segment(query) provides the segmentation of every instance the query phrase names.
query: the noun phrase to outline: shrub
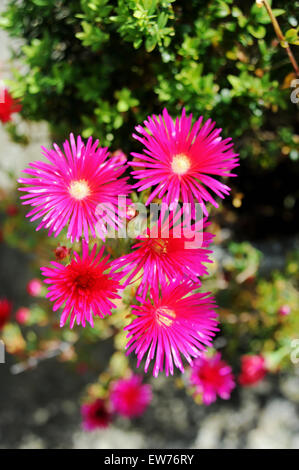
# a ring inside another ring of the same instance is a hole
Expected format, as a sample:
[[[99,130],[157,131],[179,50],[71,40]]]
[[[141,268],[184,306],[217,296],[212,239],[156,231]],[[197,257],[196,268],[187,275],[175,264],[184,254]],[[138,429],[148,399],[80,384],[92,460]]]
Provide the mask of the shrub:
[[[0,23],[11,35],[22,39],[24,44],[13,53],[26,66],[16,68],[12,89],[15,97],[23,98],[23,117],[32,120],[47,120],[58,140],[73,130],[87,137],[92,135],[100,138],[102,145],[109,145],[129,151],[131,144],[127,137],[135,124],[165,106],[175,116],[184,105],[188,112],[213,118],[239,145],[240,157],[249,157],[254,164],[263,168],[273,167],[288,154],[293,161],[298,159],[298,136],[294,136],[295,122],[294,104],[290,100],[290,82],[294,77],[292,67],[284,50],[280,46],[265,8],[259,8],[255,3],[227,0],[206,1],[156,0],[125,1],[97,0],[22,0],[9,2]],[[283,4],[284,9],[273,8],[290,42],[297,43],[295,12],[299,2],[287,1]]]

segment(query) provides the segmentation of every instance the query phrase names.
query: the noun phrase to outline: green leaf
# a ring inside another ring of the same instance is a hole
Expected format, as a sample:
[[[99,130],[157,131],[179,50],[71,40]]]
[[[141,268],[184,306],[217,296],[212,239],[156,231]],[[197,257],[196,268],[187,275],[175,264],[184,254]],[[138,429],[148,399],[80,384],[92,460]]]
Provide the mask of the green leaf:
[[[145,44],[146,51],[149,52],[153,51],[155,49],[157,42],[157,37],[153,35],[154,36],[151,36],[147,37]]]
[[[285,39],[288,43],[293,44],[298,44],[299,38],[298,33],[299,29],[298,28],[296,29],[292,28],[288,30],[285,35]]]
[[[163,29],[166,25],[167,24],[168,16],[166,13],[162,12],[158,17],[158,21],[157,22],[159,29]]]
[[[255,38],[260,39],[264,38],[265,34],[266,34],[266,30],[264,26],[261,25],[257,26],[249,25],[248,24],[247,29]]]

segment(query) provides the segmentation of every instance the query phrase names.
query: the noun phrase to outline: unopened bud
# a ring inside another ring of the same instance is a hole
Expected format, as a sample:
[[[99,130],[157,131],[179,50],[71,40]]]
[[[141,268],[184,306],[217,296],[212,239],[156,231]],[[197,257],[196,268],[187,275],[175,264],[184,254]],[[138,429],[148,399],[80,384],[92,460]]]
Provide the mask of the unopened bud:
[[[69,256],[70,252],[70,248],[69,250],[66,246],[57,246],[57,248],[55,250],[55,255],[57,260],[62,260],[68,256]]]

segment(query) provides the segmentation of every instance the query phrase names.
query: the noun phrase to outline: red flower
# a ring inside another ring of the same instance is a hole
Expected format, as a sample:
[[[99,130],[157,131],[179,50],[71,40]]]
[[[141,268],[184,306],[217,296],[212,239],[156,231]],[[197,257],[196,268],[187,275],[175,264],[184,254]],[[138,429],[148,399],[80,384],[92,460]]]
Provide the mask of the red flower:
[[[93,315],[98,316],[102,318],[106,315],[110,315],[113,307],[114,309],[113,299],[119,299],[118,291],[120,287],[119,282],[119,275],[106,272],[110,269],[109,256],[103,257],[104,249],[103,245],[97,254],[97,246],[95,244],[89,255],[88,244],[83,240],[82,258],[75,251],[73,258],[67,266],[57,262],[51,262],[52,267],[45,267],[41,268],[42,273],[46,278],[44,282],[49,285],[48,293],[46,297],[55,302],[53,306],[53,311],[56,311],[63,306],[63,310],[60,322],[60,326],[64,326],[69,316],[70,318],[70,327],[73,328],[75,321],[85,327],[87,320],[93,328]]]
[[[111,415],[104,400],[100,399],[96,399],[95,401],[89,404],[83,404],[81,408],[82,420],[83,420],[82,424],[84,429],[87,431],[91,431],[98,428],[104,428],[108,427],[111,421]]]
[[[4,91],[4,99],[1,99],[2,97],[0,93],[0,120],[4,123],[11,121],[11,115],[20,111],[22,107],[19,103],[19,101],[18,100],[14,100],[10,94],[6,88]]]
[[[1,299],[0,300],[0,330],[2,329],[5,324],[8,320],[11,314],[12,308],[12,304],[8,299],[4,298],[3,298]]]
[[[239,376],[239,383],[244,386],[249,386],[257,383],[263,379],[266,374],[267,370],[265,366],[265,360],[262,356],[258,355],[246,355],[241,358],[241,373]]]

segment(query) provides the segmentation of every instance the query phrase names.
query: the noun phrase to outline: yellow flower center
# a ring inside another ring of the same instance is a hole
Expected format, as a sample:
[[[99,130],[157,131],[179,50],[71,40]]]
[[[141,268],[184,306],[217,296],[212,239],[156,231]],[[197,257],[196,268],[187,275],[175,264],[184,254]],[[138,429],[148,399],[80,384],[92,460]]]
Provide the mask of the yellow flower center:
[[[88,184],[86,180],[82,179],[83,180],[72,181],[69,187],[69,192],[72,197],[78,200],[82,200],[90,194],[90,190]]]
[[[160,239],[155,239],[153,242],[152,247],[154,251],[158,254],[166,254],[167,252],[168,240]]]
[[[161,326],[170,327],[173,323],[176,317],[174,310],[170,309],[167,307],[158,307],[155,313],[156,315],[156,320],[159,326]]]
[[[190,160],[188,156],[184,154],[178,154],[173,157],[171,164],[171,167],[174,173],[181,175],[185,174],[190,168],[191,164]]]

